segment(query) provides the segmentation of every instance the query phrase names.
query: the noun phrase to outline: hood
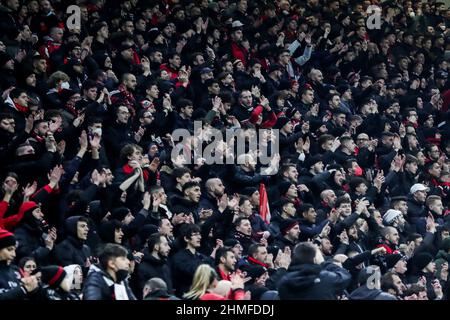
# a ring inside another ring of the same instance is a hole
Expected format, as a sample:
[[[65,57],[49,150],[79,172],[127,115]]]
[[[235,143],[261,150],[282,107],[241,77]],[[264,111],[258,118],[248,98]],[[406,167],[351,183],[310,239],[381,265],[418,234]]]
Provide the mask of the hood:
[[[18,214],[21,218],[24,224],[28,225],[31,229],[39,229],[41,225],[41,222],[32,215],[32,211],[39,206],[35,202],[31,201],[27,201],[22,204],[19,210]]]
[[[304,264],[302,265],[295,265],[290,267],[288,271],[289,272],[285,277],[283,282],[286,290],[293,291],[299,291],[306,290],[311,287],[315,283],[320,281],[319,277],[321,270],[320,266],[316,265],[308,264]]]
[[[73,216],[66,219],[65,224],[67,234],[75,238],[76,239],[78,239],[77,232],[77,223],[82,216]]]
[[[445,252],[444,250],[439,250],[439,251],[436,256],[435,259],[435,260],[439,259],[443,259],[449,261],[450,261],[450,254]]]
[[[101,238],[104,242],[111,243],[115,243],[115,230],[122,227],[122,225],[119,221],[115,220],[110,220],[112,221],[103,222],[100,226],[99,230],[99,234]]]
[[[352,292],[349,296],[350,300],[374,300],[383,292],[379,289],[369,289],[367,286],[363,285],[365,286],[361,286]]]

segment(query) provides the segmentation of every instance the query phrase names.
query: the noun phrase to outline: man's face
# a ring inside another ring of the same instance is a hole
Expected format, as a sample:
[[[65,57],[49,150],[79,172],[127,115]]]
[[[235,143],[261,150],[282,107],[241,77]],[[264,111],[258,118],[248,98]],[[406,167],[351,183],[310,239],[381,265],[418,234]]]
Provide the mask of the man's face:
[[[133,91],[134,91],[137,85],[137,81],[135,76],[133,75],[129,75],[127,79],[126,79],[124,83],[128,90]]]
[[[88,223],[83,221],[78,221],[77,224],[77,237],[81,240],[86,240],[88,235],[89,227],[88,228]]]
[[[40,208],[39,207],[35,209],[32,212],[33,217],[39,221],[42,221],[44,217],[44,215]]]
[[[239,43],[240,42],[241,42],[243,38],[243,34],[242,30],[237,30],[232,33],[232,37],[234,41]]]
[[[439,215],[442,215],[443,213],[444,208],[442,202],[442,200],[435,200],[433,204],[431,206],[430,204],[430,209],[431,209],[436,213]]]
[[[320,248],[323,253],[323,254],[327,255],[331,255],[333,247],[329,239],[325,238],[321,240],[321,244]]]
[[[348,230],[348,236],[353,239],[358,239],[358,232],[357,228],[355,224],[353,224]]]
[[[200,248],[201,244],[201,237],[202,239],[200,232],[194,232],[193,234],[192,232],[190,239],[188,239],[188,245],[192,246],[194,248]]]
[[[199,202],[201,196],[201,192],[200,187],[196,186],[191,188],[187,190],[186,189],[187,196],[189,200],[194,202],[197,203]]]
[[[334,202],[335,203],[337,197],[336,196],[334,192],[335,191],[329,191],[325,197],[324,199],[325,203],[326,203],[330,206],[334,206]]]
[[[292,217],[294,216],[296,212],[296,208],[295,208],[294,204],[289,202],[289,203],[286,204],[283,208],[284,212],[290,217]]]
[[[122,223],[126,225],[130,224],[134,219],[134,217],[132,213],[131,212],[130,210],[123,220]]]
[[[267,253],[267,248],[263,246],[259,246],[257,251],[254,255],[253,258],[261,262],[265,262],[267,258],[268,252]]]
[[[13,99],[14,102],[22,106],[28,106],[28,97],[27,93],[24,92],[20,94],[19,97]]]
[[[161,225],[159,228],[159,230],[160,234],[167,236],[173,236],[173,227],[171,223],[168,219],[162,219],[161,224]]]
[[[393,230],[391,230],[389,234],[387,236],[387,240],[391,243],[395,245],[398,245],[399,241],[399,235],[397,230],[395,229]]]
[[[218,83],[214,83],[209,87],[208,88],[212,95],[218,95],[220,92],[220,87]]]
[[[161,236],[160,238],[160,242],[157,246],[157,251],[160,257],[167,258],[169,255],[171,248],[165,236]]]
[[[9,118],[11,119],[4,119],[0,121],[0,127],[1,129],[7,131],[5,132],[14,133],[15,131],[15,122],[13,118]]]
[[[246,90],[247,91],[242,92],[240,99],[240,103],[244,106],[248,108],[251,107],[253,102],[251,92]]]
[[[405,287],[403,283],[398,275],[394,275],[392,276],[393,282],[396,288],[399,295],[403,294],[403,289],[404,291]]]
[[[441,167],[439,163],[434,163],[428,170],[429,174],[435,178],[439,178],[441,175]]]
[[[405,274],[405,273],[407,270],[407,264],[405,260],[401,259],[395,264],[394,269],[394,271],[399,274]]]
[[[114,234],[114,240],[116,244],[120,244],[122,243],[123,235],[124,235],[122,229],[120,228],[116,228]]]
[[[93,88],[89,88],[89,89],[84,91],[86,98],[90,100],[96,100],[97,96],[97,87],[91,87]]]
[[[169,59],[169,61],[170,65],[174,67],[176,69],[180,68],[181,64],[181,60],[180,56],[176,55],[171,59]]]
[[[300,233],[300,229],[298,224],[297,224],[288,231],[287,236],[289,239],[298,240]]]
[[[226,257],[221,259],[224,266],[228,272],[232,272],[235,270],[235,266],[236,262],[237,261],[236,256],[233,252],[229,251],[226,253]]]
[[[298,192],[297,188],[295,184],[291,184],[291,185],[287,191],[286,193],[286,197],[290,199],[294,199],[298,197]]]
[[[58,28],[56,28],[52,33],[52,37],[54,41],[58,43],[62,41],[63,36],[64,32],[62,29]]]
[[[337,209],[340,214],[345,217],[348,217],[352,212],[352,208],[350,203],[341,203],[339,207]]]
[[[45,59],[41,59],[34,63],[35,68],[38,72],[39,73],[45,73],[47,68],[47,64]]]
[[[296,168],[294,167],[289,167],[289,170],[288,168],[286,176],[291,182],[296,183],[297,183],[298,176],[298,172]]]
[[[250,217],[252,213],[253,207],[249,200],[246,200],[239,208],[240,212],[246,217]]]
[[[313,168],[313,172],[316,174],[322,173],[323,171],[324,165],[322,161],[320,161],[315,164],[314,164],[312,168]]]
[[[308,211],[303,213],[303,218],[304,216],[305,220],[311,223],[315,223],[317,215],[317,214],[314,208],[310,208]]]
[[[249,220],[247,219],[243,219],[240,224],[236,228],[237,231],[243,233],[244,235],[251,236],[252,228]]]
[[[342,172],[338,170],[338,172],[337,170],[334,177],[334,181],[337,185],[341,186],[344,180],[345,180],[345,176]]]
[[[127,107],[123,106],[122,106],[118,108],[117,117],[117,121],[122,124],[127,124],[130,116],[130,112],[129,112]]]
[[[425,202],[427,196],[427,192],[425,191],[418,191],[414,193],[414,197],[417,201],[422,203]]]
[[[113,268],[113,269],[116,273],[118,270],[125,270],[129,271],[130,269],[130,263],[129,259],[125,256],[119,256],[121,257],[117,257],[112,260]]]
[[[344,126],[346,120],[346,116],[343,114],[339,114],[341,113],[333,115],[333,120],[337,126],[341,127]]]
[[[49,126],[47,122],[42,122],[37,125],[38,126],[34,129],[36,133],[36,134],[42,137],[45,137],[49,131]]]
[[[143,156],[141,150],[135,147],[133,152],[129,157],[128,155],[128,160],[131,161],[138,161],[140,163],[142,162]]]
[[[186,172],[188,173],[183,174],[180,178],[177,178],[178,184],[179,182],[180,186],[182,186],[186,183],[190,181],[191,181],[192,178],[191,177],[190,173]]]
[[[133,52],[132,48],[128,48],[130,49],[123,50],[121,51],[121,55],[125,61],[129,61],[129,62],[133,60]]]
[[[436,263],[435,265],[434,261],[431,261],[425,268],[426,271],[430,273],[434,274],[434,273],[436,270]]]
[[[418,164],[415,162],[409,162],[411,163],[407,163],[405,166],[406,171],[407,171],[413,174],[414,176],[417,172],[418,168]]]
[[[191,118],[193,113],[193,106],[189,105],[184,108],[182,108],[181,113],[187,118]]]

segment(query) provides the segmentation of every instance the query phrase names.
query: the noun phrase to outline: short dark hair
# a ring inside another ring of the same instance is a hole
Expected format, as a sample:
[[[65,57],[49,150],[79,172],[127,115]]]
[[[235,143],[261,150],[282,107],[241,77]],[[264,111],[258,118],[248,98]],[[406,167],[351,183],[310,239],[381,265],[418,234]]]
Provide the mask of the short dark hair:
[[[180,235],[182,242],[184,242],[186,246],[186,241],[183,239],[186,238],[191,239],[193,233],[200,233],[201,231],[200,227],[196,224],[183,224],[180,228]]]
[[[107,243],[105,246],[101,247],[98,253],[99,263],[101,268],[105,270],[107,269],[108,263],[111,259],[114,259],[118,257],[127,257],[128,253],[127,249],[126,249],[122,246],[117,244]]]
[[[121,149],[120,154],[120,159],[123,163],[127,163],[128,161],[128,156],[131,156],[133,153],[135,148],[136,149],[141,150],[142,153],[142,149],[139,145],[135,144],[127,144]]]
[[[180,112],[182,108],[183,109],[189,106],[193,106],[193,102],[191,100],[185,99],[179,99],[176,104],[176,109],[179,113]]]
[[[233,254],[232,248],[227,246],[224,246],[220,248],[216,251],[215,260],[215,264],[216,266],[220,264],[220,258],[224,257],[226,258],[228,252],[232,252]]]
[[[348,203],[346,204],[351,204],[351,200],[347,197],[346,196],[342,196],[338,198],[337,198],[335,202],[335,206],[333,207],[338,208],[339,208],[341,204]]]
[[[154,233],[150,235],[147,242],[148,246],[148,250],[150,254],[154,249],[156,245],[161,243],[161,237],[163,237],[164,236],[159,233]]]
[[[292,265],[309,264],[314,264],[314,259],[316,255],[316,250],[314,246],[310,243],[306,242],[302,242],[295,246],[292,258]]]

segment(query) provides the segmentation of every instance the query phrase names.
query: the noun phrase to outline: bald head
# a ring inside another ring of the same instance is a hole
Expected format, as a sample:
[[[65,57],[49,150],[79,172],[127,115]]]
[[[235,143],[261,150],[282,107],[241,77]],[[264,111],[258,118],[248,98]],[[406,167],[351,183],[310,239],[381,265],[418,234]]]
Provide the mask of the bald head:
[[[209,194],[214,197],[218,197],[216,198],[223,196],[225,189],[225,188],[220,178],[211,178],[207,180],[205,185],[208,193]]]

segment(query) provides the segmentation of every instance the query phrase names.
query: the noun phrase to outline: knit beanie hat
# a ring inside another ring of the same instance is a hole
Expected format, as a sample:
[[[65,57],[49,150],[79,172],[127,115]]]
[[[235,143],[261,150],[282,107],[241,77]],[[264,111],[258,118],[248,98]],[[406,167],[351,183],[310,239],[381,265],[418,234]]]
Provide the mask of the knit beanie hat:
[[[0,250],[11,246],[15,246],[16,244],[16,239],[14,236],[14,234],[5,229],[0,228]]]
[[[289,181],[282,181],[278,186],[278,187],[280,194],[280,195],[284,196],[293,183]]]
[[[111,212],[111,219],[115,219],[119,221],[122,221],[128,214],[130,210],[126,207],[119,207],[115,209]]]
[[[41,273],[41,278],[42,282],[48,284],[50,287],[55,288],[59,287],[59,286],[64,279],[67,274],[63,267],[59,266],[48,266],[40,269]]]
[[[283,234],[281,235],[286,235],[291,229],[297,225],[298,225],[298,221],[289,218],[281,221],[280,226],[280,232]]]
[[[433,256],[430,254],[426,252],[422,252],[420,253],[419,253],[413,257],[413,261],[415,266],[419,271],[426,267],[433,259]]]

